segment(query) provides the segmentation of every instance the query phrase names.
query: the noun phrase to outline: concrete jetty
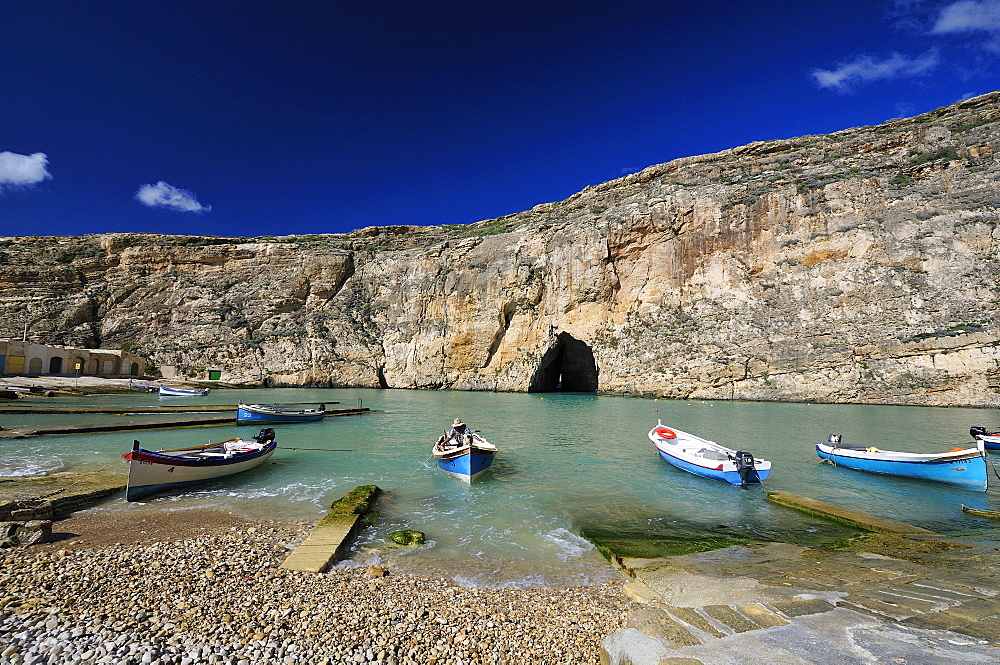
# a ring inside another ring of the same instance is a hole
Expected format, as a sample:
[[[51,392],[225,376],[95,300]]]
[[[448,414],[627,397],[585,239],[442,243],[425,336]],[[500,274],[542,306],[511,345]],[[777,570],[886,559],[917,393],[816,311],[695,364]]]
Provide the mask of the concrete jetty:
[[[346,495],[332,504],[329,512],[316,526],[310,534],[286,559],[280,567],[289,570],[320,573],[326,570],[329,565],[342,558],[351,540],[361,528],[362,522],[381,490],[376,485],[364,485],[356,488]]]
[[[69,407],[65,410],[54,407],[47,407],[37,411],[19,407],[0,408],[0,414],[72,414],[99,413],[146,416],[146,419],[123,422],[96,423],[90,424],[12,427],[0,429],[0,439],[9,439],[62,434],[82,434],[125,431],[236,425],[236,405],[209,405],[209,407],[152,407],[144,409],[108,409],[92,410],[87,407]],[[327,409],[326,416],[331,417],[360,414],[371,411],[367,408]],[[162,415],[174,415],[183,413],[191,414],[181,418],[152,419],[147,417]]]
[[[782,491],[771,490],[766,494],[771,502],[810,514],[830,519],[872,532],[880,532],[900,534],[929,535],[938,535],[926,529],[900,522],[885,519],[833,505],[828,503]]]

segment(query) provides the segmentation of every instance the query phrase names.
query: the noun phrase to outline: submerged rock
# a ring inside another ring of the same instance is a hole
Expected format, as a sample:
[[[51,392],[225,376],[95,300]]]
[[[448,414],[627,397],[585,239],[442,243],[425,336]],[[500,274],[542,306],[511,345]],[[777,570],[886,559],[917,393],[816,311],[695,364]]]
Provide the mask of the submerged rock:
[[[416,546],[423,545],[425,541],[425,535],[423,532],[414,530],[399,530],[389,534],[389,538],[394,542],[400,545],[407,546]]]

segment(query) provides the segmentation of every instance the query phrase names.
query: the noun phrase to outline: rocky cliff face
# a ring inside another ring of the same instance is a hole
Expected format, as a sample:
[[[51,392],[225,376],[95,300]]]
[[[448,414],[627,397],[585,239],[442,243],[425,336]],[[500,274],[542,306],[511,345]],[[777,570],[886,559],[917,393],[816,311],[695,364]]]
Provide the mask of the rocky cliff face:
[[[568,389],[687,398],[978,405],[1000,404],[1000,358],[998,318],[1000,92],[908,119],[820,136],[752,144],[715,154],[675,160],[509,217],[464,226],[367,228],[349,234],[249,239],[118,234],[75,238],[0,238],[0,335],[19,337],[25,320],[37,341],[88,346],[129,346],[158,363],[193,372],[221,365],[226,381],[273,385],[373,386],[518,391]]]

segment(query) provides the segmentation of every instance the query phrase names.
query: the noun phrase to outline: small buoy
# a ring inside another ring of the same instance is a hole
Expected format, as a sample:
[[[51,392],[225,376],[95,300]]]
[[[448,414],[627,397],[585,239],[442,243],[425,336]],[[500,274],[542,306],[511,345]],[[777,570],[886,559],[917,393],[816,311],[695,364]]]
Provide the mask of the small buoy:
[[[658,400],[658,398],[654,398],[654,402],[657,402]]]
[[[658,412],[658,409],[654,409],[654,412]]]
[[[540,397],[541,400],[544,400],[544,397]]]

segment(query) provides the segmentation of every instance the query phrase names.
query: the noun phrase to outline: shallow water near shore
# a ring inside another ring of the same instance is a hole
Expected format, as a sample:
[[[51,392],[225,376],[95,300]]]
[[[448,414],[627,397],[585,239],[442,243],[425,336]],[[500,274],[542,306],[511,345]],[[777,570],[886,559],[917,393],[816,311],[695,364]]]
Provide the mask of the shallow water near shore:
[[[647,540],[664,554],[706,541],[724,544],[766,539],[816,545],[853,534],[847,528],[768,503],[760,485],[746,490],[681,472],[660,459],[645,434],[658,421],[773,461],[768,486],[979,542],[1000,540],[1000,523],[964,515],[960,505],[1000,511],[999,481],[990,469],[993,486],[987,493],[836,468],[819,460],[813,446],[831,434],[887,449],[934,453],[969,444],[971,424],[1000,429],[1000,413],[979,409],[652,400],[569,393],[523,394],[428,391],[328,389],[272,389],[268,390],[214,390],[205,398],[162,398],[146,393],[24,400],[20,404],[108,406],[309,402],[369,407],[373,413],[329,418],[322,422],[275,426],[280,447],[268,464],[226,481],[132,505],[119,498],[96,509],[140,520],[143,511],[221,508],[250,519],[318,520],[333,501],[360,484],[376,484],[386,492],[375,505],[379,515],[362,534],[348,566],[379,562],[407,572],[452,578],[468,586],[562,585],[600,583],[617,575],[582,534]],[[137,437],[147,449],[179,447],[256,434],[260,426],[221,427],[48,437],[0,442],[0,477],[126,467],[119,458]],[[431,444],[458,416],[499,447],[495,463],[472,487],[440,471],[430,458]],[[84,414],[69,416],[3,416],[3,426],[103,422],[128,416]],[[402,527],[424,531],[429,542],[420,548],[393,548],[387,534]],[[1000,454],[989,453],[990,462],[1000,469]]]

